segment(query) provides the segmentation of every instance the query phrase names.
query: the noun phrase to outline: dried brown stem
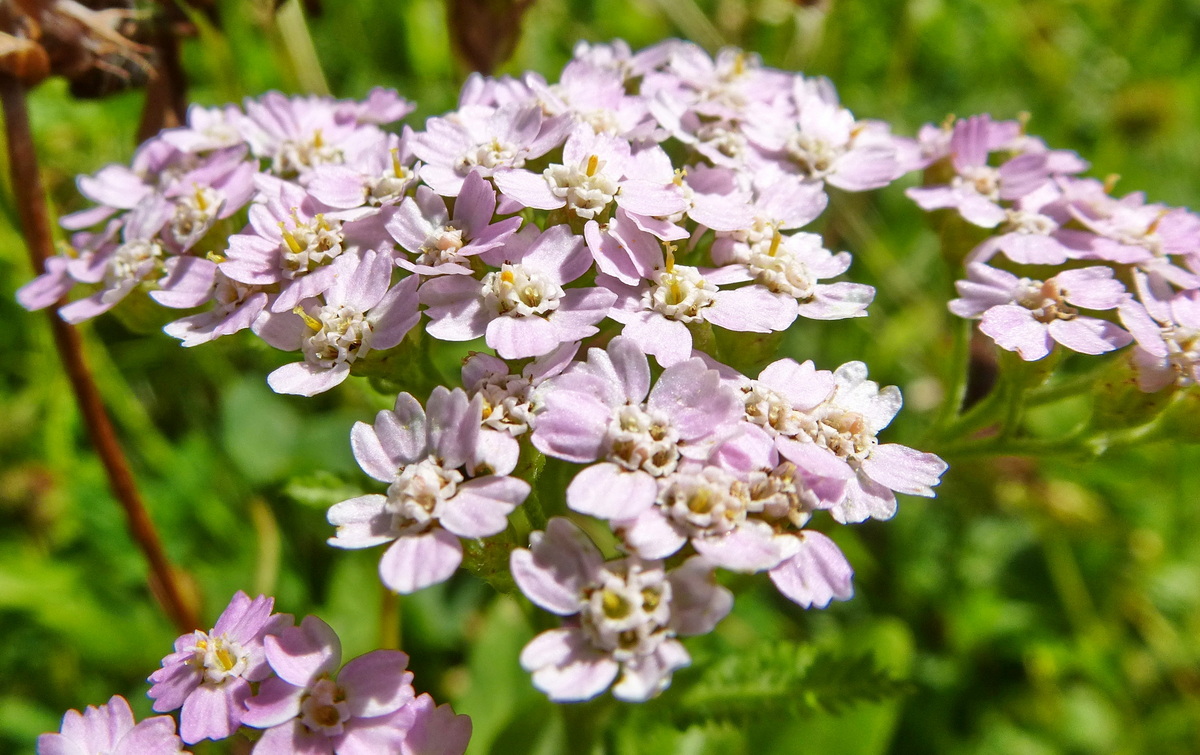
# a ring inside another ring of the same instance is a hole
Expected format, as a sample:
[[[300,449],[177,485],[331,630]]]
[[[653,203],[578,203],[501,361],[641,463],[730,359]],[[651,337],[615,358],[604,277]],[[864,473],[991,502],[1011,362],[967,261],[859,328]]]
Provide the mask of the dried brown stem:
[[[79,333],[50,310],[49,314],[57,350],[68,376],[92,443],[104,466],[113,492],[126,514],[130,534],[145,556],[150,567],[149,586],[173,623],[184,633],[199,627],[195,607],[185,599],[180,580],[167,559],[158,535],[142,501],[128,464],[84,358]],[[45,260],[53,254],[51,228],[29,123],[24,86],[12,76],[0,73],[0,98],[2,102],[14,198],[32,264],[38,275],[44,271]]]

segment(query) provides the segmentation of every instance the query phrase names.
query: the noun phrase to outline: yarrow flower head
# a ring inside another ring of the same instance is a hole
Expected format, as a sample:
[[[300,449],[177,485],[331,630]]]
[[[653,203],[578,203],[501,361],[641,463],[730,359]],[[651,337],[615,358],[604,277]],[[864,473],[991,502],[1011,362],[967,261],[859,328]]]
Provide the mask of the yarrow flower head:
[[[469,400],[461,388],[451,391],[438,387],[430,397],[428,414],[410,394],[399,394],[394,411],[380,411],[373,426],[357,422],[352,434],[353,451],[364,471],[377,480],[390,484],[386,495],[365,495],[335,504],[329,511],[329,522],[339,528],[329,544],[345,548],[361,548],[392,542],[379,564],[383,584],[405,594],[448,579],[462,561],[460,538],[479,538],[497,534],[505,528],[508,514],[529,495],[530,484],[507,475],[515,468],[516,456],[506,457],[511,445],[489,446],[481,430],[482,396]]]
[[[72,709],[64,715],[59,733],[50,733],[39,736],[37,742],[37,755],[173,755],[186,752],[175,730],[175,720],[169,716],[155,716],[136,723],[128,701],[116,694],[105,704],[98,707],[88,706],[82,713]]]
[[[288,614],[272,614],[274,599],[262,596],[253,599],[238,591],[209,633],[198,631],[177,638],[174,652],[163,659],[161,668],[148,678],[153,684],[148,694],[154,701],[153,709],[159,713],[180,709],[180,735],[185,743],[193,744],[204,739],[224,739],[240,727],[245,701],[251,696],[251,683],[265,680],[271,672],[266,660],[263,642],[265,637],[282,630],[294,620]]]
[[[566,519],[552,518],[545,532],[533,533],[530,550],[514,550],[510,566],[519,587],[536,604],[567,619],[565,627],[541,633],[521,653],[521,665],[533,673],[534,684],[558,702],[585,700],[600,694],[617,680],[612,693],[621,700],[642,701],[659,694],[670,682],[672,671],[690,664],[690,657],[676,636],[708,633],[732,608],[732,594],[713,580],[711,567],[697,556],[669,572],[662,563],[630,557],[607,562],[581,531]]]
[[[266,730],[253,749],[258,755],[299,751],[317,753],[398,752],[415,720],[414,710],[409,707],[415,696],[411,683],[414,674],[406,670],[408,655],[397,650],[377,650],[349,661],[341,671],[341,643],[336,633],[318,617],[307,616],[298,627],[290,627],[265,641],[266,657],[275,674],[263,682],[257,694],[246,701],[245,725]]]

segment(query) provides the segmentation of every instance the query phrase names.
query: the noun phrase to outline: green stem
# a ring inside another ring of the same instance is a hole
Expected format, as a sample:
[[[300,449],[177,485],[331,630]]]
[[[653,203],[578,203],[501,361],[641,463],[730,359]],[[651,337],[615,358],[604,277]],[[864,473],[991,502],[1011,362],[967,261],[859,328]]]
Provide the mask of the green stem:
[[[1027,406],[1039,406],[1079,395],[1088,391],[1093,386],[1100,375],[1110,367],[1112,360],[1098,360],[1098,364],[1085,372],[1028,392],[1026,399]]]
[[[947,390],[934,423],[934,433],[938,434],[953,421],[961,409],[966,393],[969,375],[970,340],[974,329],[974,322],[962,318],[954,329],[954,339],[950,361],[952,369]]]
[[[306,92],[322,95],[330,95],[330,89],[320,64],[299,0],[288,0],[277,12],[276,21],[282,40],[292,64],[301,88]]]
[[[938,455],[957,459],[982,456],[1037,456],[1088,455],[1094,452],[1078,432],[1059,438],[1015,438],[1001,435],[989,437],[981,440],[947,444],[936,449]]]
[[[386,587],[381,585],[379,625],[379,647],[385,649],[398,649],[402,647],[402,625],[399,598],[398,594]]]

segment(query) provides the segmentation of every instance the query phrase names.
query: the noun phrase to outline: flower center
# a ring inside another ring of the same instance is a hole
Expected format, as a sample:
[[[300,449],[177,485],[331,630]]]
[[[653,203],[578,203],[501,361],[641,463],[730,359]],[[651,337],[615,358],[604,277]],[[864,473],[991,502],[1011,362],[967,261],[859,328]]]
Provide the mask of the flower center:
[[[785,149],[790,158],[803,174],[812,179],[822,179],[833,171],[834,163],[845,151],[843,147],[833,145],[822,139],[801,131],[797,131],[789,137]]]
[[[660,493],[659,501],[668,517],[687,531],[689,536],[704,535],[721,535],[735,528],[746,516],[746,501],[735,495],[733,491],[738,482],[735,477],[716,467],[705,467],[697,472],[676,472],[667,479],[665,489]]]
[[[700,124],[695,133],[696,138],[726,157],[737,158],[745,153],[746,145],[746,138],[727,121],[717,121]]]
[[[951,185],[955,188],[966,188],[988,199],[995,201],[999,199],[999,185],[1000,181],[998,169],[984,165],[967,167],[962,173],[952,179]]]
[[[1051,218],[1038,212],[1009,209],[1006,224],[1006,229],[1011,232],[1027,235],[1048,235],[1057,230],[1058,224]]]
[[[532,411],[529,394],[532,385],[527,379],[512,375],[490,377],[481,382],[475,393],[483,395],[483,424],[493,429],[506,432],[515,437],[528,432]]]
[[[414,172],[401,163],[398,148],[391,148],[391,169],[383,172],[374,181],[369,184],[366,198],[369,204],[377,206],[397,203],[402,198],[409,185],[415,177]]]
[[[1168,350],[1168,359],[1177,375],[1177,385],[1184,387],[1194,384],[1195,365],[1200,361],[1200,331],[1176,325],[1162,329],[1162,335]]]
[[[1064,300],[1066,294],[1052,278],[1044,282],[1027,279],[1021,279],[1015,295],[1016,303],[1030,310],[1036,321],[1047,324],[1056,320],[1070,320],[1075,318],[1078,313],[1076,309],[1067,305]]]
[[[494,139],[490,142],[483,143],[476,146],[473,151],[469,151],[461,160],[460,174],[466,175],[473,167],[478,166],[485,168],[490,171],[498,167],[522,168],[525,162],[524,158],[520,157],[516,146],[512,144]]]
[[[422,265],[435,266],[462,261],[464,257],[459,253],[466,243],[464,239],[463,231],[451,225],[447,225],[436,229],[430,234],[420,248],[417,262]]]
[[[607,564],[601,571],[600,584],[585,592],[585,604],[581,612],[581,625],[594,646],[603,651],[612,653],[615,660],[622,661],[649,654],[665,639],[673,634],[666,628],[670,618],[671,587],[661,567],[651,567],[637,559],[631,558]]]
[[[820,501],[797,474],[796,466],[791,462],[784,462],[769,472],[759,471],[750,473],[748,483],[739,483],[740,487],[735,487],[735,491],[745,498],[747,510],[760,514],[765,519],[777,522],[777,527],[784,523],[789,523],[799,530],[810,520],[811,512],[820,507]]]
[[[372,326],[361,311],[343,305],[326,305],[317,310],[315,317],[305,314],[301,308],[297,307],[298,312],[314,332],[302,341],[302,350],[307,361],[328,368],[338,363],[351,363],[368,348],[372,333]]]
[[[194,655],[190,662],[203,670],[204,681],[217,686],[230,677],[239,678],[246,670],[249,653],[238,643],[223,635],[211,637],[202,632],[196,632],[197,640],[194,647]]]
[[[334,682],[328,679],[317,680],[300,703],[300,721],[311,731],[329,736],[336,736],[342,734],[344,723],[350,718],[349,707],[345,700],[345,694]]]
[[[607,431],[605,442],[607,459],[630,471],[641,470],[657,477],[666,476],[675,470],[680,456],[677,444],[680,436],[666,414],[660,411],[644,409],[638,406],[624,405],[615,410]]]
[[[766,429],[773,430],[779,434],[791,437],[803,432],[805,425],[803,413],[794,410],[783,396],[755,381],[751,381],[750,385],[743,389],[746,416],[747,420]]]
[[[878,440],[869,427],[865,418],[859,413],[843,409],[834,405],[828,405],[821,411],[817,420],[807,431],[813,441],[844,459],[860,460],[866,457]]]
[[[283,177],[293,177],[306,169],[325,164],[339,164],[344,162],[344,155],[341,149],[326,143],[321,130],[317,128],[308,140],[285,140],[280,143],[277,151],[272,160],[272,172]]]
[[[160,268],[160,261],[164,253],[162,247],[156,242],[141,240],[127,241],[116,249],[108,260],[105,275],[105,284],[107,288],[115,288],[142,280]]]
[[[488,273],[482,280],[485,305],[499,314],[516,317],[545,315],[557,310],[561,298],[565,295],[563,289],[538,270],[529,269],[519,264],[504,263],[498,272]]]
[[[564,199],[568,208],[581,218],[592,219],[602,212],[613,200],[619,189],[618,182],[603,172],[605,164],[597,155],[591,155],[588,159],[575,166],[553,164],[543,172],[556,198]]]
[[[769,243],[760,243],[751,246],[751,253],[746,264],[754,275],[757,282],[775,293],[782,293],[803,301],[811,298],[815,291],[815,282],[803,261],[797,257],[787,245],[782,244],[783,236],[777,230]]]
[[[171,234],[183,247],[189,247],[202,237],[209,229],[224,201],[223,196],[213,189],[205,186],[196,186],[195,191],[177,201],[170,227]]]
[[[417,533],[427,530],[436,516],[439,503],[453,498],[457,491],[457,485],[465,479],[460,471],[444,469],[437,460],[431,457],[415,464],[410,464],[401,469],[396,479],[388,488],[388,507],[394,516],[394,527],[402,532]]]
[[[656,271],[653,275],[651,286],[643,295],[643,305],[671,319],[683,322],[693,322],[703,320],[700,311],[713,303],[716,287],[703,279],[696,268],[688,266],[671,264],[666,270]]]
[[[284,278],[295,279],[336,258],[343,252],[343,237],[340,221],[336,221],[331,225],[320,213],[308,222],[301,222],[293,210],[291,229],[281,220],[280,229],[282,238],[281,249],[281,267]]]

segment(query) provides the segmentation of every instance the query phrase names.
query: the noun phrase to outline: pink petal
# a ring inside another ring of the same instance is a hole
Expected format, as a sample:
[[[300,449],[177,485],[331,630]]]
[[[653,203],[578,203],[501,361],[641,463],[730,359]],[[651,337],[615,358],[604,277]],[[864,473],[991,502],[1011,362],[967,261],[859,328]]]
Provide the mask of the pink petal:
[[[771,580],[784,595],[801,606],[824,608],[834,599],[847,600],[853,595],[852,581],[853,570],[838,547],[826,536],[813,530],[804,530],[797,536],[801,542],[801,548],[797,554],[770,572]]]
[[[533,532],[529,549],[518,549],[511,552],[510,565],[514,580],[525,595],[538,606],[558,615],[569,616],[580,612],[584,590],[596,577],[603,560],[602,556],[583,531],[569,520],[561,517],[554,517],[549,522],[545,532]]]
[[[881,444],[872,449],[869,456],[862,461],[861,470],[875,482],[897,492],[928,497],[935,495],[932,488],[940,482],[940,478],[947,468],[947,464],[936,455],[922,452],[897,444]]]
[[[513,477],[489,476],[471,480],[459,487],[456,495],[436,508],[434,513],[445,528],[460,537],[481,538],[497,534],[506,528],[508,514],[526,499],[531,489],[529,483]]]
[[[339,667],[341,655],[341,643],[335,631],[326,623],[314,615],[304,617],[299,627],[289,627],[276,636],[268,636],[263,639],[268,661],[278,677],[291,684],[305,688],[318,676],[331,672]]]
[[[575,475],[567,490],[567,503],[572,510],[605,519],[633,519],[653,504],[657,493],[657,486],[653,477],[642,471],[627,471],[612,463],[604,462],[587,467]]]
[[[386,586],[399,593],[408,594],[448,579],[458,567],[462,559],[462,550],[459,538],[442,528],[437,528],[420,535],[400,537],[383,555],[380,565],[381,579]]]
[[[533,672],[533,685],[545,693],[555,702],[575,702],[589,699],[603,692],[616,677],[619,667],[615,661],[591,647],[580,629],[560,629],[543,632],[527,644],[520,654],[521,667]]]
[[[376,650],[349,661],[338,674],[337,682],[346,694],[346,700],[351,716],[358,718],[369,718],[394,712],[414,698],[414,691],[411,685],[413,674],[405,669],[410,659],[407,654],[397,650]]]

